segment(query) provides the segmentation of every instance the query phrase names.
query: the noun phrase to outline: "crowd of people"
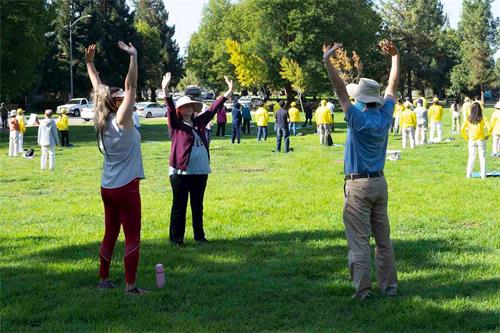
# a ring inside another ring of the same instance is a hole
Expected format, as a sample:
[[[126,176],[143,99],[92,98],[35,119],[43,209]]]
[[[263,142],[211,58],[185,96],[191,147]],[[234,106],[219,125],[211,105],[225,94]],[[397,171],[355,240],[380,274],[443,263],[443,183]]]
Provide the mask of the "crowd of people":
[[[363,300],[372,297],[371,275],[370,234],[376,239],[376,265],[378,286],[382,295],[394,297],[397,293],[397,275],[387,212],[388,189],[384,171],[389,133],[401,134],[403,147],[442,141],[442,120],[444,112],[439,100],[435,97],[429,109],[425,97],[419,97],[413,104],[409,97],[404,103],[397,99],[400,56],[395,44],[383,40],[380,44],[381,51],[392,59],[385,96],[381,98],[379,82],[365,78],[360,79],[358,84],[345,84],[330,61],[341,44],[323,46],[323,58],[330,81],[335,90],[347,124],[347,136],[344,152],[344,199],[343,216],[348,246],[348,265],[355,291],[353,298]],[[141,211],[140,181],[145,178],[141,149],[141,135],[134,116],[138,72],[137,51],[131,43],[127,44],[120,41],[117,46],[129,56],[129,66],[123,89],[107,86],[102,82],[94,65],[96,45],[89,45],[85,51],[85,61],[93,92],[97,146],[104,159],[101,180],[101,196],[104,208],[104,234],[99,253],[100,261],[98,289],[110,289],[118,286],[109,278],[110,265],[121,225],[125,235],[125,290],[127,294],[142,295],[149,291],[136,285],[137,271],[140,253]],[[174,246],[184,247],[187,205],[190,199],[194,240],[199,243],[208,243],[205,233],[203,220],[204,198],[210,167],[210,142],[213,118],[217,124],[216,136],[224,137],[227,118],[224,104],[233,94],[233,82],[225,76],[227,91],[209,106],[186,94],[175,102],[170,92],[171,73],[163,75],[162,86],[165,96],[168,132],[171,142],[168,174],[173,196],[170,216],[169,239]],[[481,177],[485,176],[485,141],[489,135],[493,136],[493,153],[497,155],[500,142],[500,103],[495,104],[496,110],[489,121],[483,116],[483,104],[466,99],[461,107],[457,101],[451,105],[452,131],[459,131],[469,143],[469,159],[466,176],[471,177],[476,151],[480,154]],[[275,116],[276,152],[290,153],[290,134],[296,135],[302,121],[296,103],[279,102],[260,105],[253,115],[257,128],[257,141],[267,141],[270,112]],[[52,120],[52,110],[45,110],[45,118],[38,123],[38,143],[42,149],[41,170],[46,169],[48,157],[50,171],[55,168],[55,145],[69,145],[69,121],[64,111],[57,121]],[[322,100],[315,113],[320,145],[333,145],[334,112],[335,108],[332,100]],[[9,156],[17,156],[23,148],[23,135],[27,126],[21,109],[9,113],[8,125],[10,130]],[[235,102],[232,112],[232,144],[240,144],[242,132],[250,134],[252,117],[249,106]],[[306,102],[304,127],[312,127],[313,106]],[[3,124],[5,106],[0,107]],[[431,132],[428,139],[426,133],[429,127]]]

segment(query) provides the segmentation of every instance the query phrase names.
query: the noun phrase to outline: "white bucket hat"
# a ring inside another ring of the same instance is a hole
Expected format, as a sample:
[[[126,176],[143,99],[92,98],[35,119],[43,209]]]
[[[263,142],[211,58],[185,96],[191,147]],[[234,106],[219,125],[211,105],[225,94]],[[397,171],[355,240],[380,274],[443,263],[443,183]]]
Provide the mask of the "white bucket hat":
[[[500,99],[495,105],[495,109],[500,109]]]
[[[17,111],[15,110],[11,110],[10,113],[10,117],[14,117],[17,116]]]
[[[121,89],[117,91],[111,95],[111,98],[124,98],[125,94],[125,93],[123,89]]]
[[[364,103],[376,103],[381,105],[384,104],[384,99],[380,95],[380,84],[373,80],[365,78],[361,78],[358,84],[351,83],[346,86],[347,91],[349,95],[357,101]]]
[[[192,99],[188,96],[184,96],[180,98],[179,98],[176,103],[176,107],[177,109],[185,105],[191,104],[194,106],[196,114],[197,113],[201,112],[201,111],[203,107],[203,103]]]

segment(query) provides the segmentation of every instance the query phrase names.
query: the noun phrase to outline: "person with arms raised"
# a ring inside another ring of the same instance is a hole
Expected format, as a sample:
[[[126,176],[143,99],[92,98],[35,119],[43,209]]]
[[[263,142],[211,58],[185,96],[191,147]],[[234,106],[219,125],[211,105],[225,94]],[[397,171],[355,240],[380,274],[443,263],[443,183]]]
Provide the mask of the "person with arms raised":
[[[336,43],[332,47],[327,45],[323,47],[325,65],[331,82],[339,99],[348,127],[344,160],[345,182],[344,186],[345,196],[343,218],[349,250],[348,257],[349,272],[355,288],[354,299],[364,300],[372,295],[371,278],[371,261],[370,236],[373,232],[376,243],[376,262],[378,287],[383,296],[395,296],[397,292],[397,277],[394,252],[391,240],[387,209],[388,203],[388,189],[383,169],[384,169],[389,130],[391,126],[399,78],[399,66],[400,58],[398,50],[392,42],[383,41],[379,44],[383,52],[391,57],[392,63],[385,98],[380,98],[380,85],[376,81],[364,78],[360,79],[359,84],[350,84],[346,87],[333,65],[330,59],[341,45]],[[351,104],[349,96],[361,103]]]
[[[139,260],[141,221],[141,200],[139,188],[140,180],[145,178],[144,173],[140,143],[141,139],[140,133],[134,127],[133,114],[136,95],[138,70],[137,61],[137,51],[131,43],[127,44],[120,41],[117,46],[129,55],[129,67],[125,82],[125,90],[108,86],[102,83],[94,64],[96,45],[90,45],[85,52],[87,71],[93,87],[94,117],[94,123],[98,148],[103,155],[104,159],[101,181],[101,196],[104,204],[105,224],[105,232],[100,251],[100,278],[99,289],[109,289],[117,287],[109,278],[109,271],[114,248],[120,232],[120,226],[123,226],[125,237],[124,265],[125,271],[126,293],[130,295],[141,295],[149,291],[136,287],[136,277]]]
[[[203,222],[203,202],[208,176],[211,172],[210,163],[209,147],[205,133],[206,125],[219,113],[224,111],[224,102],[231,97],[233,90],[233,82],[224,76],[228,88],[227,92],[216,100],[207,110],[201,113],[203,104],[186,96],[179,98],[175,106],[169,89],[171,74],[166,72],[162,81],[162,88],[165,94],[169,131],[172,140],[169,164],[169,175],[173,196],[171,211],[169,238],[172,244],[179,247],[183,247],[186,221],[186,213],[188,198],[190,199],[194,237],[195,241],[199,243],[208,243],[205,234]]]

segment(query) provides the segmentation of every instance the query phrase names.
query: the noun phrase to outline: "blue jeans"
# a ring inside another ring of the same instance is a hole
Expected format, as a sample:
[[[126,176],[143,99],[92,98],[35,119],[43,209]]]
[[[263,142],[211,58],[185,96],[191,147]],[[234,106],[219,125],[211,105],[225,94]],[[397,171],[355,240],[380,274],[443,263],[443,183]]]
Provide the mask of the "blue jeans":
[[[231,142],[234,143],[236,138],[238,145],[240,142],[241,128],[241,124],[233,124],[232,127],[232,135]]]
[[[289,132],[293,132],[293,135],[296,136],[297,123],[295,122],[290,122],[289,125]]]
[[[289,131],[287,127],[283,127],[281,128],[277,128],[276,139],[276,151],[279,152],[281,151],[281,146],[282,138],[284,138],[285,148],[285,152],[287,152],[290,150],[289,147]]]
[[[262,137],[263,138],[265,142],[267,139],[268,131],[267,126],[258,126],[257,136],[257,140],[260,141],[261,141]]]

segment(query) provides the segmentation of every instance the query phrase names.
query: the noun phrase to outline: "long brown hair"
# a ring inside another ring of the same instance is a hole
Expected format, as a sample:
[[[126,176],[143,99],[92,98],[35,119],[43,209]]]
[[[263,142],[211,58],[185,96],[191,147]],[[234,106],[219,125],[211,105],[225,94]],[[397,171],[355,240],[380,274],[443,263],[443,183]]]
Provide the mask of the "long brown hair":
[[[96,139],[99,151],[103,154],[107,153],[106,148],[104,144],[103,138],[107,123],[111,114],[116,112],[117,110],[116,106],[111,97],[112,93],[118,91],[120,88],[109,88],[107,85],[101,84],[93,91],[94,115],[94,124],[96,131]]]
[[[479,102],[475,102],[472,104],[471,111],[471,112],[469,116],[468,121],[472,124],[476,125],[481,122],[483,118],[482,109],[482,108]]]

